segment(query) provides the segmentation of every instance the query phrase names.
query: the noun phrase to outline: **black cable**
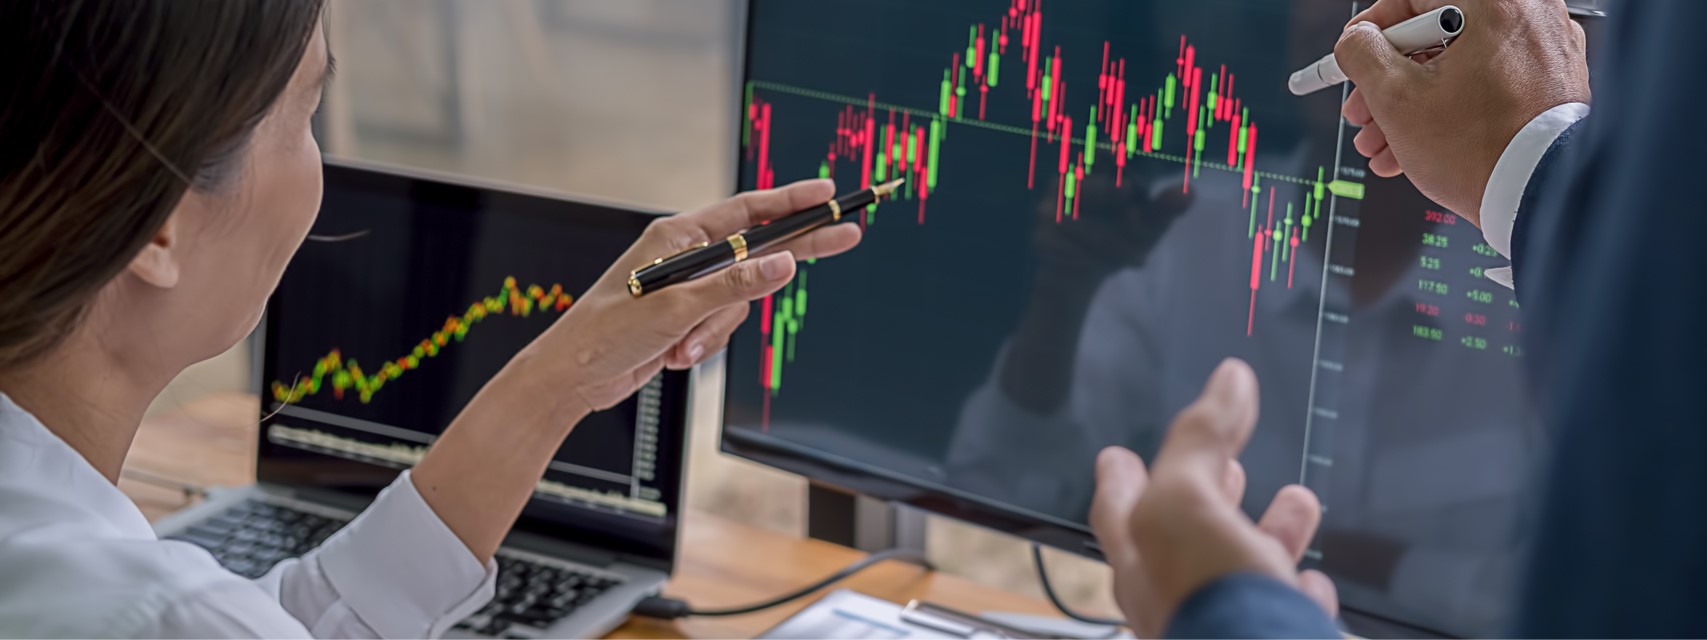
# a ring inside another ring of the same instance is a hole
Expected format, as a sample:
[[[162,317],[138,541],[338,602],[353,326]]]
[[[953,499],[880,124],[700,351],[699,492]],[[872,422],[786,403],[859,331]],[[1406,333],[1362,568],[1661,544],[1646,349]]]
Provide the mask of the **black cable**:
[[[206,488],[193,484],[139,470],[126,468],[121,470],[120,477],[141,483],[178,491],[184,495],[186,501],[196,499],[204,499],[208,497],[208,492]]]
[[[1060,598],[1053,588],[1048,577],[1040,545],[1034,543],[1031,546],[1033,558],[1042,588],[1048,599],[1057,610],[1067,617],[1076,621],[1097,626],[1121,627],[1126,626],[1126,621],[1120,619],[1102,618],[1082,614],[1068,607]]]
[[[632,613],[640,616],[663,619],[674,619],[693,616],[733,616],[753,613],[781,605],[804,597],[830,586],[874,565],[890,560],[899,560],[915,562],[928,570],[933,568],[920,550],[893,549],[872,554],[852,564],[821,580],[781,596],[755,604],[717,609],[695,609],[684,600],[659,596],[648,597],[635,606]]]

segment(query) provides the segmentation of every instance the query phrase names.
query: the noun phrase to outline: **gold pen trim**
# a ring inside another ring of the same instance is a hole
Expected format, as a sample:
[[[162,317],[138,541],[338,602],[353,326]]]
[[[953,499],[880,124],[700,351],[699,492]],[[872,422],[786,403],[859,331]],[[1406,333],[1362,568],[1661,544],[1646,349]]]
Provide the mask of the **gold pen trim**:
[[[643,270],[660,265],[667,260],[680,256],[689,252],[708,247],[710,242],[702,242],[697,244],[690,245],[666,257],[655,258],[652,262],[637,269],[632,270],[627,285],[632,297],[638,298],[644,295],[644,288],[638,279],[638,274]]]
[[[727,241],[734,251],[735,258],[735,262],[741,262],[748,258],[748,247],[746,238],[741,234],[736,234],[727,238]]]
[[[843,213],[840,205],[838,201],[834,199],[830,199],[827,204],[832,211],[833,217],[833,222],[838,222],[842,216]]]

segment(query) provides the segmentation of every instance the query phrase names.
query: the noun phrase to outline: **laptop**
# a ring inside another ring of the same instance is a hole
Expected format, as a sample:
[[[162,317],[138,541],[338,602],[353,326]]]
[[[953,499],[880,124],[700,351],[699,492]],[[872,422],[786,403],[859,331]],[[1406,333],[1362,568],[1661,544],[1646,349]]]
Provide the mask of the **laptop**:
[[[327,161],[323,210],[309,240],[288,269],[268,305],[258,360],[261,409],[255,485],[216,493],[207,502],[158,522],[160,536],[200,544],[238,575],[258,578],[283,559],[302,555],[338,530],[419,457],[487,380],[558,317],[640,236],[657,213],[555,196],[453,177],[343,161]],[[598,637],[620,625],[636,601],[658,592],[672,570],[677,549],[688,397],[687,374],[666,371],[623,404],[585,418],[561,447],[498,555],[497,598],[456,627],[451,637]]]

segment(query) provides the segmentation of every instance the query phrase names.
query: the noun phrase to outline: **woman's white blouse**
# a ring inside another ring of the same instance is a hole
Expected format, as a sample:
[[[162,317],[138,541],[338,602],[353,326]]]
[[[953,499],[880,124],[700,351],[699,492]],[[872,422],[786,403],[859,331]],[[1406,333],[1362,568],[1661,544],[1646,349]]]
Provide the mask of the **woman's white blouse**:
[[[253,582],[224,570],[206,551],[185,542],[159,540],[138,508],[79,454],[28,413],[0,393],[0,637],[435,637],[492,598],[495,564],[482,566],[421,498],[405,471],[360,517],[306,556],[281,563]]]

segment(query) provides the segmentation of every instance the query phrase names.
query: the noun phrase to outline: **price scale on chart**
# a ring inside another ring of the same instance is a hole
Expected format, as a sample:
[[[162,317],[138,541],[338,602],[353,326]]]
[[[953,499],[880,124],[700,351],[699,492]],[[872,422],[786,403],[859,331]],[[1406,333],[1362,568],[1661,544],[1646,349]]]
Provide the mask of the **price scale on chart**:
[[[908,180],[899,198],[917,203],[912,224],[926,225],[928,201],[956,185],[940,182],[942,163],[954,161],[950,132],[962,126],[1028,137],[1029,154],[1013,161],[1014,179],[1023,176],[1028,188],[1054,191],[1054,223],[1071,224],[1080,217],[1079,187],[1093,171],[1112,171],[1119,189],[1128,163],[1142,159],[1180,164],[1186,194],[1204,170],[1235,173],[1242,190],[1239,214],[1247,215],[1251,258],[1250,297],[1247,337],[1254,332],[1256,301],[1263,287],[1294,285],[1293,256],[1324,218],[1324,202],[1330,195],[1361,200],[1363,184],[1335,179],[1332,168],[1319,167],[1314,176],[1288,176],[1259,169],[1260,111],[1245,103],[1236,70],[1208,62],[1188,36],[1181,35],[1174,59],[1144,68],[1111,53],[1111,42],[1103,41],[1098,51],[1076,53],[1042,38],[1047,11],[1042,0],[1008,0],[1005,12],[967,27],[964,48],[955,43],[944,55],[945,68],[919,72],[919,83],[936,83],[937,104],[931,109],[885,103],[873,92],[859,98],[757,80],[746,85],[742,145],[758,189],[772,188],[778,184],[770,146],[776,121],[785,116],[767,95],[782,94],[841,103],[834,120],[821,123],[828,141],[816,176],[830,179],[842,171],[857,171],[861,188],[902,176]],[[793,360],[806,309],[807,275],[803,269],[797,284],[762,301],[760,383],[766,389],[764,421],[768,425],[770,398],[781,392],[786,365]],[[991,101],[1022,101],[1029,109],[1029,122],[997,122],[984,119]],[[1092,104],[1068,105],[1066,87],[1094,81],[1098,95]],[[1300,186],[1302,197],[1278,196],[1276,183]],[[869,229],[877,224],[876,207],[868,207],[858,222]]]
[[[1515,292],[1488,278],[1488,268],[1505,262],[1499,253],[1483,241],[1480,232],[1449,211],[1428,210],[1422,213],[1428,226],[1420,237],[1421,247],[1418,258],[1419,275],[1411,335],[1418,339],[1439,343],[1451,343],[1473,352],[1498,353],[1517,358],[1523,357],[1522,328]]]

